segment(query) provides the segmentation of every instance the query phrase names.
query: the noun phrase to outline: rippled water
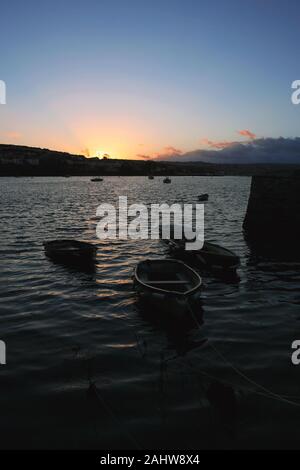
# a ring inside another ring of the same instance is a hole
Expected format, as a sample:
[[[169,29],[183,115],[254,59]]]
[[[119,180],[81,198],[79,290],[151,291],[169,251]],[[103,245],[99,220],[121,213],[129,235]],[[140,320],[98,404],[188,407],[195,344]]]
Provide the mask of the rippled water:
[[[299,368],[291,364],[291,342],[299,337],[299,264],[260,258],[246,245],[241,228],[249,193],[250,179],[233,177],[173,177],[171,186],[162,184],[162,177],[151,180],[140,177],[108,177],[101,183],[93,183],[87,178],[1,178],[0,183],[1,206],[0,337],[7,344],[7,365],[0,366],[1,448],[127,448],[192,449],[258,447],[298,447],[297,426],[300,414]],[[186,319],[180,326],[156,319],[156,311],[147,316],[137,301],[132,282],[132,271],[137,262],[146,257],[167,255],[165,244],[158,241],[101,241],[96,238],[96,207],[103,202],[116,202],[118,195],[127,195],[130,202],[197,202],[197,194],[208,192],[211,196],[205,207],[206,237],[234,250],[241,257],[240,282],[226,282],[203,273],[202,307],[203,321],[201,328]],[[55,264],[45,257],[42,244],[47,239],[72,237],[93,242],[98,246],[96,273],[86,273]]]

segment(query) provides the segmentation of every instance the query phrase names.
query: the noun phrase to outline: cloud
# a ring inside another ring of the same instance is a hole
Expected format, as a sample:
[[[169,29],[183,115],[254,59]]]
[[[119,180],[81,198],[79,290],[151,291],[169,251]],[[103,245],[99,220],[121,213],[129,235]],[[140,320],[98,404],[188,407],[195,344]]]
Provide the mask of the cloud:
[[[160,152],[154,153],[152,158],[157,159],[161,159],[161,160],[170,158],[179,157],[182,155],[183,155],[183,151],[179,149],[172,146],[165,146]]]
[[[171,157],[178,157],[183,154],[182,150],[179,149],[172,146],[166,146],[159,152],[153,153],[152,155],[142,154],[136,154],[136,157],[141,159],[148,160],[152,159],[154,160],[159,159],[164,160],[162,159],[167,159]]]
[[[164,153],[172,155],[181,155],[183,152],[179,149],[176,148],[172,146],[167,146],[163,148],[164,152]]]
[[[203,145],[209,146],[210,148],[223,149],[231,146],[237,143],[234,141],[213,141],[206,138],[204,138],[199,142]]]
[[[212,142],[211,149],[205,149],[201,148],[181,154],[178,156],[162,155],[157,159],[162,160],[175,160],[196,162],[198,161],[214,163],[296,163],[300,164],[300,137],[292,138],[281,138],[263,138],[255,139],[245,142],[226,142],[223,148],[220,141],[216,147],[217,142]]]
[[[201,144],[210,148],[200,148],[184,153],[181,150],[171,146],[164,147],[161,152],[151,155],[138,154],[137,157],[146,160],[152,159],[161,161],[166,160],[189,162],[230,163],[283,163],[296,163],[300,164],[300,137],[290,138],[250,138],[250,134],[255,134],[247,130],[239,131],[247,134],[250,140],[244,141],[212,141],[208,139],[202,139]]]
[[[217,149],[219,150],[228,148],[238,144],[240,143],[237,141],[228,141],[224,140],[222,141],[214,140],[210,140],[207,138],[202,138],[200,142],[202,146],[203,145],[207,146],[211,148]],[[256,138],[256,134],[247,129],[237,131],[238,134],[251,140],[253,140]]]
[[[244,136],[242,137],[246,137],[250,139],[254,139],[256,138],[256,134],[255,134],[247,129],[243,130],[237,131],[239,135]]]

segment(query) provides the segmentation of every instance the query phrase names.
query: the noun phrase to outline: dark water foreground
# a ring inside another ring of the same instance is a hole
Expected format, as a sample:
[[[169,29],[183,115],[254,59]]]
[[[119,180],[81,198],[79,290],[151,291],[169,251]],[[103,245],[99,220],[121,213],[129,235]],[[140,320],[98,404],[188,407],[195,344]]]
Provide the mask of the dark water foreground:
[[[294,261],[274,260],[260,256],[244,240],[241,228],[248,198],[250,179],[225,177],[176,177],[169,186],[162,184],[162,177],[151,181],[141,177],[121,178],[107,177],[103,183],[91,183],[88,178],[4,178],[0,179],[1,215],[0,264],[0,338],[7,343],[7,365],[0,367],[0,448],[156,448],[160,449],[255,448],[294,448],[299,446],[298,424],[300,417],[300,368],[291,364],[291,342],[300,338],[299,307],[299,265]],[[125,241],[101,242],[95,237],[96,209],[101,202],[115,202],[118,195],[127,195],[130,202],[197,202],[197,195],[206,192],[211,195],[205,211],[206,237],[236,251],[241,256],[240,283],[224,282],[208,275],[204,276],[202,307],[198,313],[203,322],[200,329],[189,318],[179,324],[160,318],[137,302],[131,280],[134,265],[145,257],[166,255],[166,246],[156,241]],[[44,240],[61,237],[82,239],[98,245],[96,273],[78,272],[50,262],[44,255],[42,244]]]

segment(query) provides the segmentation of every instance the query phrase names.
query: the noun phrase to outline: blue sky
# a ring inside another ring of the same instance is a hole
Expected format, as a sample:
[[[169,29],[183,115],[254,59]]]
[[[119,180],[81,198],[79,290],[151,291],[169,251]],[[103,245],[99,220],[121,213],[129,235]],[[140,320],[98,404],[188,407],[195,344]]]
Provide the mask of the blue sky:
[[[133,157],[140,155],[156,155],[171,147],[186,152],[205,146],[205,142],[244,140],[236,131],[248,129],[258,137],[299,136],[300,107],[291,104],[291,82],[300,78],[297,49],[300,39],[300,4],[296,1],[213,1],[199,0],[105,1],[99,0],[51,2],[28,1],[24,2],[12,0],[1,5],[0,54],[1,59],[0,78],[7,83],[7,105],[0,107],[0,142],[41,146],[81,153],[85,149],[92,155],[107,152],[114,156]]]

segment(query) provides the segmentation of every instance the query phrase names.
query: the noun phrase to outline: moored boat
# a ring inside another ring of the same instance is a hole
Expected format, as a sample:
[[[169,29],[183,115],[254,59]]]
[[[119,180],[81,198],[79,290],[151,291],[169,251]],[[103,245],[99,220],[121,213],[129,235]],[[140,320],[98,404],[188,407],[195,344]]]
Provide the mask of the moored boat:
[[[68,264],[89,264],[93,262],[95,258],[96,252],[96,247],[89,243],[76,240],[68,239],[64,239],[62,240],[56,240],[44,242],[45,254],[50,258],[56,261]]]
[[[165,177],[167,178],[164,178],[163,183],[170,184],[171,183],[171,179],[169,177]]]
[[[169,246],[172,252],[176,253],[179,257],[190,262],[193,266],[197,266],[221,272],[235,272],[240,264],[240,258],[232,251],[217,244],[211,242],[205,241],[204,242],[202,249],[198,250],[186,251],[185,248],[186,239],[181,240],[168,240]]]
[[[103,178],[99,177],[95,178],[92,178],[91,181],[94,182],[102,182],[103,180]]]
[[[212,269],[223,271],[235,271],[240,264],[240,258],[232,251],[226,248],[216,244],[209,242],[204,242],[203,248],[195,253],[195,257],[197,262],[202,263]]]
[[[137,264],[134,275],[135,282],[138,292],[143,296],[152,301],[156,302],[156,305],[164,309],[170,309],[177,313],[182,313],[188,305],[187,300],[196,298],[200,290],[202,282],[201,278],[198,273],[181,261],[172,259],[147,259]]]
[[[210,196],[206,193],[202,194],[198,196],[198,201],[207,201],[209,197]]]

